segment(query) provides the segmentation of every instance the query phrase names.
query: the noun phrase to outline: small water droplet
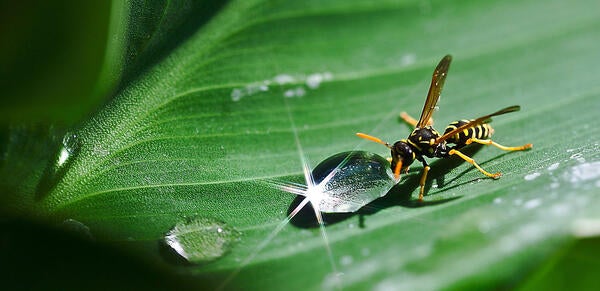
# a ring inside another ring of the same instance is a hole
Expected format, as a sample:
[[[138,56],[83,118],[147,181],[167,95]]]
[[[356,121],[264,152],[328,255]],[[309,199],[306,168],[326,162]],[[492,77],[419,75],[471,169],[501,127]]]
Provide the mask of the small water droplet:
[[[213,261],[223,256],[240,237],[240,233],[222,222],[214,219],[203,217],[198,217],[181,222],[177,224],[170,230],[166,234],[161,243],[169,248],[170,253],[165,253],[166,259],[172,261],[178,258],[192,264],[200,264]]]
[[[573,184],[577,184],[583,181],[598,179],[600,178],[600,162],[592,162],[590,163],[585,163],[574,166],[570,169],[570,171],[565,173],[565,178]]]
[[[249,96],[256,94],[259,90],[258,86],[257,86],[254,84],[249,84],[247,85],[246,85],[244,89],[245,89],[246,94]]]
[[[278,75],[273,78],[273,81],[280,85],[282,85],[295,82],[295,78],[289,75],[285,74],[282,74]]]
[[[539,199],[533,199],[524,203],[524,207],[527,209],[532,209],[538,207],[540,205],[542,201]]]
[[[76,234],[83,238],[91,240],[95,240],[88,226],[74,219],[67,219],[62,222],[62,228],[68,231]]]
[[[295,97],[294,96],[295,92],[293,91],[295,90],[289,89],[284,92],[284,97],[289,98]]]
[[[494,197],[493,203],[496,204],[501,204],[502,202],[502,198],[498,197],[496,197],[495,199]]]
[[[305,89],[302,87],[295,87],[297,88],[292,88],[285,91],[284,93],[284,97],[288,98],[299,97],[303,97],[306,93]]]
[[[583,154],[579,153],[577,153],[572,155],[571,154],[570,159],[573,159],[581,163],[585,162],[586,161],[584,157],[583,158]]]
[[[548,171],[553,171],[557,169],[559,169],[557,168],[561,165],[559,164],[561,163],[557,162],[555,163],[554,163],[547,168]]]
[[[62,167],[67,161],[78,153],[80,148],[80,142],[76,133],[67,133],[63,138],[62,143],[62,147],[59,152],[57,160],[57,166]]]
[[[392,172],[386,159],[378,155],[363,151],[354,151],[350,152],[345,152],[334,155],[324,160],[313,169],[312,173],[315,181],[318,185],[321,195],[318,205],[320,211],[327,213],[335,213],[354,212],[369,203],[380,197],[384,196],[395,184]]]
[[[541,175],[539,172],[535,172],[530,174],[529,174],[524,177],[525,180],[529,181],[533,180],[537,178]]]
[[[319,73],[315,73],[308,76],[306,80],[306,85],[311,89],[317,89],[324,80],[325,82],[325,77],[324,75]]]
[[[236,102],[240,100],[243,96],[244,94],[241,89],[237,88],[234,88],[231,93],[231,97],[232,101]]]

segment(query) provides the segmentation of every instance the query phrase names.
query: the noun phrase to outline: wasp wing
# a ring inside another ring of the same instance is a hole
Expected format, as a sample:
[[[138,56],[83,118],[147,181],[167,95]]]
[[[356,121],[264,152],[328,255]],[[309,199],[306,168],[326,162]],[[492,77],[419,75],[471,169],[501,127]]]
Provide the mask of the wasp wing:
[[[431,83],[425,104],[419,120],[416,125],[417,128],[420,128],[426,125],[432,116],[437,103],[440,97],[441,93],[448,71],[452,58],[450,55],[446,55],[439,63],[434,71]]]
[[[439,143],[444,141],[450,137],[462,131],[478,125],[480,124],[487,123],[491,121],[491,117],[508,113],[520,110],[520,106],[514,105],[516,106],[510,106],[500,110],[491,114],[486,115],[473,120],[437,138],[435,142]]]

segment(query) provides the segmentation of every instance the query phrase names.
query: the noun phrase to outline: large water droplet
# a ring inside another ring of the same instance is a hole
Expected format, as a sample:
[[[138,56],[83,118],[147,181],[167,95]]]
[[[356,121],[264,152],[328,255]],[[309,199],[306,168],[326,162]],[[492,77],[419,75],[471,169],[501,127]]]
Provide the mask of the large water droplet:
[[[319,211],[327,213],[335,213],[354,212],[378,198],[383,196],[394,186],[395,182],[388,161],[379,155],[363,151],[353,151],[340,153],[327,158],[314,168],[312,173],[316,184],[322,192],[319,204]],[[334,174],[327,182],[325,180],[330,174]],[[320,185],[324,180],[324,184]]]
[[[211,218],[200,217],[198,218],[190,219],[177,224],[170,230],[166,234],[163,242],[169,249],[172,252],[166,256],[170,260],[175,256],[185,260],[185,262],[193,264],[201,264],[216,260],[226,254],[235,242],[239,240],[240,233],[222,222]]]

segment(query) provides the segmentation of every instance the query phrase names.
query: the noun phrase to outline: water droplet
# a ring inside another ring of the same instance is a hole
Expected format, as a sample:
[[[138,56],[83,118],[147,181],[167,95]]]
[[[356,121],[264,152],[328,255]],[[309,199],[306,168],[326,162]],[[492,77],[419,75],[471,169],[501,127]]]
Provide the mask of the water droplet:
[[[284,92],[284,97],[289,98],[297,97],[301,97],[305,95],[306,93],[305,89],[302,87],[297,87],[295,88],[289,89]]]
[[[63,137],[62,146],[60,150],[57,160],[57,166],[62,167],[70,158],[78,153],[80,148],[80,142],[77,135],[74,133],[68,133]]]
[[[525,180],[530,181],[535,179],[539,177],[541,174],[537,172],[535,172],[530,174],[529,174],[524,177]]]
[[[61,227],[66,230],[70,232],[74,233],[83,238],[91,240],[95,240],[88,226],[74,219],[67,219],[62,222],[62,223]]]
[[[589,163],[585,163],[577,165],[572,167],[570,171],[565,173],[565,178],[569,181],[574,184],[579,183],[583,181],[591,180],[600,178],[600,162],[593,162]]]
[[[501,204],[502,202],[502,198],[498,197],[496,197],[493,201],[494,204]]]
[[[581,163],[585,162],[585,157],[584,159],[583,154],[579,153],[577,153],[572,155],[571,154],[570,159],[573,159]]]
[[[558,161],[557,163],[555,163],[551,165],[546,169],[549,171],[553,171],[557,169],[559,169],[557,168],[561,165],[560,164]]]
[[[345,152],[334,155],[326,159],[316,166],[312,172],[315,181],[318,185],[321,195],[318,206],[321,212],[332,213],[354,212],[362,207],[378,198],[383,196],[393,187],[395,183],[391,169],[387,160],[380,156],[375,154],[363,151],[353,151],[351,152]]]
[[[259,84],[253,83],[251,84],[247,84],[245,88],[246,94],[250,96],[255,94],[261,91],[261,87]]]
[[[306,81],[306,85],[311,89],[316,89],[321,85],[319,84],[323,81],[323,77],[321,74],[315,73],[317,74],[312,74],[307,77]]]
[[[289,98],[295,97],[294,96],[294,90],[290,89],[288,91],[287,89],[284,93],[284,97]]]
[[[166,234],[162,243],[168,247],[170,252],[165,254],[168,260],[178,259],[193,264],[200,264],[213,261],[223,256],[240,237],[240,233],[222,222],[217,220],[203,217],[191,219],[177,224],[170,230]]]
[[[539,199],[533,199],[524,203],[524,207],[527,209],[532,209],[538,207],[540,205],[542,201]]]
[[[233,89],[231,93],[231,97],[232,101],[236,102],[240,100],[243,96],[244,94],[241,89],[236,88],[234,89]]]
[[[306,79],[306,86],[311,89],[316,89],[320,86],[323,81],[328,81],[332,79],[333,75],[329,72],[325,72],[323,73],[318,73],[310,74]]]
[[[285,74],[282,74],[278,75],[273,78],[273,81],[280,85],[282,85],[295,82],[295,78],[289,75]]]

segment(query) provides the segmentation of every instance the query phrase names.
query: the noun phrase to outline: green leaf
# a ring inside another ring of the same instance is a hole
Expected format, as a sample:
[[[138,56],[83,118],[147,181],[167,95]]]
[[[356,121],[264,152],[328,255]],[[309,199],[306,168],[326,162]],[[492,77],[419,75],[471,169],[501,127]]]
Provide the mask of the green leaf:
[[[579,237],[598,235],[599,131],[595,116],[600,108],[597,49],[600,40],[597,2],[528,1],[481,2],[477,1],[442,2],[380,1],[373,3],[342,1],[315,2],[243,1],[228,3],[205,24],[193,27],[193,33],[162,57],[148,55],[154,64],[136,74],[114,100],[67,137],[49,169],[36,206],[54,220],[74,219],[85,224],[99,241],[129,245],[165,266],[158,247],[165,234],[177,224],[197,217],[219,220],[242,234],[228,254],[208,264],[173,268],[198,283],[237,289],[323,288],[386,289],[496,288],[514,286],[545,262],[545,258]],[[522,111],[494,118],[495,140],[505,145],[535,144],[530,152],[505,153],[490,146],[467,151],[487,170],[505,174],[500,180],[486,179],[471,166],[454,159],[432,161],[427,195],[423,204],[408,199],[417,195],[420,166],[416,165],[386,197],[373,203],[362,214],[333,218],[323,231],[297,222],[286,223],[286,216],[296,197],[260,182],[266,178],[302,183],[302,155],[313,165],[336,153],[359,148],[387,156],[387,148],[357,139],[354,132],[366,132],[391,142],[408,136],[410,129],[398,121],[397,114],[403,110],[417,116],[422,107],[433,68],[442,56],[450,52],[454,58],[435,120],[439,131],[450,121],[480,116],[517,103]]]

